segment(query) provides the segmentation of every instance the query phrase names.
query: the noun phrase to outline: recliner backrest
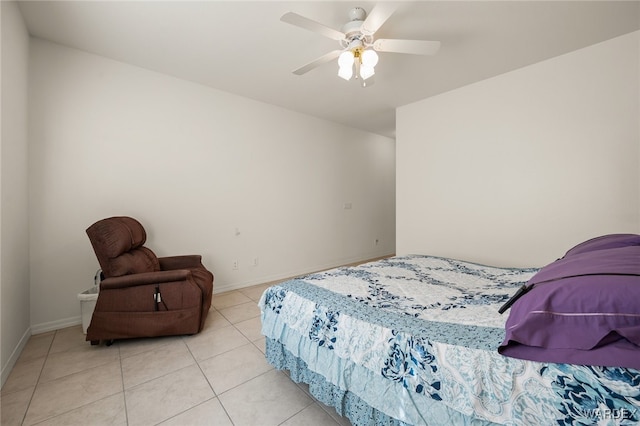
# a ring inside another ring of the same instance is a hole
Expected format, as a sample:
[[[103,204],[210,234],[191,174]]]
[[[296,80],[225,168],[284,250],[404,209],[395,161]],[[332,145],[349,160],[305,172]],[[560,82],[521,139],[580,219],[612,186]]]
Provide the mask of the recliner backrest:
[[[117,216],[98,221],[89,227],[86,231],[103,272],[105,278],[113,277],[144,272],[160,271],[160,264],[154,252],[143,245],[146,240],[146,233],[143,226],[134,218],[123,216]]]

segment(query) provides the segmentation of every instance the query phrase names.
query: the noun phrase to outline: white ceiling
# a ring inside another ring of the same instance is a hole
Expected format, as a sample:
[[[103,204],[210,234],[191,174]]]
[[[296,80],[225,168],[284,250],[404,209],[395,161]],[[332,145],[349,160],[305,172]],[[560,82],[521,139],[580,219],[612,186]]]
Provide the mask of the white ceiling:
[[[364,1],[254,1],[20,1],[20,8],[31,35],[117,60],[265,102],[390,137],[395,137],[395,108],[446,91],[640,29],[640,1],[429,1],[395,2],[399,8],[375,35],[380,38],[440,40],[443,47],[432,57],[382,53],[376,69],[375,84],[364,89],[355,81],[345,81],[337,77],[337,62],[328,63],[302,76],[293,75],[291,71],[338,47],[337,42],[280,21],[282,13],[292,11],[340,30],[351,7],[360,6],[370,11],[376,2]]]

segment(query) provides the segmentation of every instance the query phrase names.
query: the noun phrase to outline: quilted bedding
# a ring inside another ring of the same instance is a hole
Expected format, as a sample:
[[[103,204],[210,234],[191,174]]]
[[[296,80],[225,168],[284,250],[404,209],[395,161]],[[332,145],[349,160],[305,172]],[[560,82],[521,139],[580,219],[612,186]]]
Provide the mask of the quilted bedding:
[[[262,313],[262,333],[267,337],[267,359],[278,368],[290,370],[292,380],[308,382],[313,395],[350,419],[353,424],[435,424],[573,425],[602,424],[638,424],[640,420],[640,371],[626,368],[585,366],[527,361],[501,355],[496,351],[504,336],[505,316],[498,315],[498,308],[524,283],[536,273],[537,269],[497,268],[450,259],[419,255],[409,255],[390,258],[354,267],[339,268],[298,278],[267,288],[259,303]]]

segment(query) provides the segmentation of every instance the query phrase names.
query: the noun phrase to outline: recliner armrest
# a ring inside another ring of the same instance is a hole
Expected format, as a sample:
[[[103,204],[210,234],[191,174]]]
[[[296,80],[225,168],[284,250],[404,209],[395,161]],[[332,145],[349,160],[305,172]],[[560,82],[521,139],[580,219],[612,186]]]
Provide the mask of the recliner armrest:
[[[201,255],[184,255],[180,256],[171,256],[157,258],[160,264],[161,271],[165,271],[179,269],[187,269],[203,267],[201,260]]]
[[[169,282],[185,281],[190,277],[191,271],[184,269],[175,269],[177,270],[148,272],[143,273],[126,275],[118,277],[105,278],[100,284],[100,289],[104,290],[125,288],[143,285],[158,284]]]

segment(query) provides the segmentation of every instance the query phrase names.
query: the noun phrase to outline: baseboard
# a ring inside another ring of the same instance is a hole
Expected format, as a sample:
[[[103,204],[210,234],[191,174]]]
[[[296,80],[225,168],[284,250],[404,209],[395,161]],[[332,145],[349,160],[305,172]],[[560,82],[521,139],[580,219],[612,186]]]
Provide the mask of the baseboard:
[[[238,282],[214,285],[214,294],[217,294],[240,289],[256,285],[264,284],[292,279],[301,275],[305,275],[338,267],[345,266],[349,266],[377,260],[393,256],[395,253],[388,253],[390,254],[378,255],[372,258],[355,258],[342,260],[342,261],[319,265],[299,270],[294,270],[268,276],[262,276],[256,279]]]
[[[41,334],[47,332],[82,324],[82,320],[81,316],[78,316],[39,324],[35,325],[32,325],[31,329],[33,335],[37,334]]]
[[[236,290],[256,285],[286,280],[294,278],[297,276],[304,275],[329,269],[342,266],[346,266],[373,261],[392,256],[395,254],[393,253],[379,255],[377,254],[371,254],[375,257],[345,259],[335,262],[318,265],[298,270],[287,271],[269,276],[262,276],[252,280],[223,284],[214,283],[214,293],[217,294],[229,291]],[[68,327],[82,324],[82,316],[78,316],[34,325],[31,326],[31,334],[39,334]]]
[[[0,379],[0,387],[4,386],[4,385],[23,350],[32,334],[31,328],[28,328],[23,335],[8,360],[6,364],[2,366],[2,369]]]

